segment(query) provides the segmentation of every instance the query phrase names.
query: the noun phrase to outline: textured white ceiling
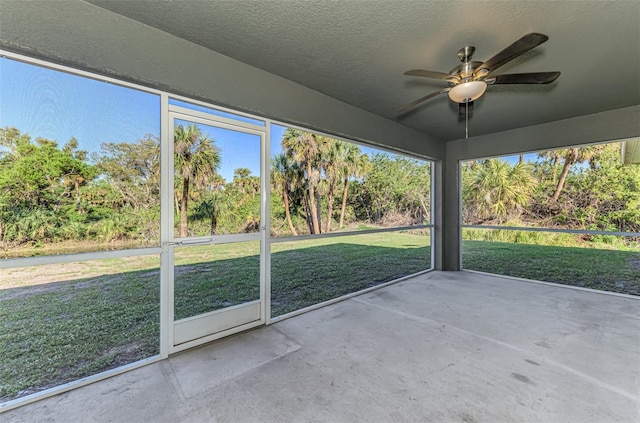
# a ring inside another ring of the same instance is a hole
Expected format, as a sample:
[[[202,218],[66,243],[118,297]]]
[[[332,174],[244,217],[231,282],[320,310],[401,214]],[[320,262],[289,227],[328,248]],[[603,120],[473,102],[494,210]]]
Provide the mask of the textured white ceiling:
[[[540,32],[550,36],[549,41],[501,68],[500,73],[559,71],[563,73],[554,84],[539,86],[492,86],[476,104],[469,126],[470,135],[479,135],[571,117],[640,104],[640,1],[477,1],[361,0],[329,1],[272,0],[264,1],[235,0],[187,1],[150,0],[87,0],[93,4],[188,40],[243,62],[294,81],[352,105],[399,122],[445,141],[464,137],[464,122],[458,118],[458,106],[442,94],[398,119],[397,110],[404,104],[445,86],[443,82],[404,76],[403,71],[416,68],[447,72],[459,63],[456,53],[462,46],[476,46],[475,60],[484,61],[526,33]]]

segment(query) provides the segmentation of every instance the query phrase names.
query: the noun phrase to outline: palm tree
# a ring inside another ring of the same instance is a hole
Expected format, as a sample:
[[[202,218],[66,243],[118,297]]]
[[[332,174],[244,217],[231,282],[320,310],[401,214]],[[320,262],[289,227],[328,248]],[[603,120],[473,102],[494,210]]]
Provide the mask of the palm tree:
[[[202,215],[210,217],[210,235],[216,235],[218,231],[217,232],[218,223],[224,212],[232,208],[232,204],[227,193],[220,189],[215,189],[209,192],[198,205],[196,211]]]
[[[208,183],[209,187],[208,188],[209,192],[202,204],[210,214],[210,235],[216,235],[218,222],[222,214],[223,210],[227,210],[230,208],[231,204],[229,197],[223,188],[226,182],[224,178],[219,174],[215,174],[209,179]]]
[[[603,150],[604,146],[599,145],[597,146],[587,146],[571,148],[563,150],[556,150],[558,155],[564,159],[563,168],[554,193],[550,200],[557,201],[563,188],[570,169],[570,166],[577,163],[582,163],[586,161],[592,162]]]
[[[339,173],[343,183],[342,199],[339,223],[339,228],[342,229],[344,225],[344,219],[346,208],[349,182],[351,177],[358,177],[363,176],[368,170],[367,159],[367,155],[362,155],[360,149],[355,144],[347,143],[341,143],[339,147],[340,163],[341,164]]]
[[[499,159],[489,159],[469,170],[470,181],[465,186],[464,196],[467,201],[471,201],[475,206],[479,218],[498,218],[501,222],[510,215],[520,213],[523,207],[527,205],[531,198],[531,194],[535,186],[535,180],[528,165],[519,163],[512,166],[508,163]]]
[[[293,236],[299,236],[292,222],[290,211],[290,202],[289,193],[292,189],[294,184],[296,184],[296,172],[295,166],[285,154],[279,154],[274,157],[271,162],[272,174],[272,183],[282,191],[282,195],[286,218],[290,231]]]
[[[317,234],[321,233],[316,202],[316,191],[320,178],[319,161],[328,139],[324,137],[304,131],[288,128],[285,133],[282,140],[282,146],[288,156],[300,166],[304,173],[306,179],[308,192],[306,200],[308,207],[307,219],[312,234]]]
[[[333,218],[333,208],[335,196],[335,190],[337,182],[341,175],[341,170],[343,166],[342,161],[343,158],[341,154],[342,150],[344,150],[347,143],[339,140],[332,140],[327,145],[327,149],[325,153],[322,157],[322,166],[325,175],[327,188],[327,219],[325,232],[330,232]]]
[[[563,157],[563,150],[547,150],[549,151],[544,151],[538,154],[538,157],[545,159],[551,160],[551,163],[553,167],[552,178],[553,184],[556,185],[557,183],[557,168],[558,160]]]
[[[177,174],[182,180],[182,190],[180,206],[180,237],[188,237],[187,215],[190,185],[193,184],[197,187],[203,186],[215,175],[219,167],[221,159],[219,150],[215,145],[215,141],[204,134],[196,125],[192,124],[188,126],[178,125],[174,132],[174,166]]]
[[[344,225],[344,217],[347,207],[347,195],[349,191],[349,181],[353,178],[360,178],[366,176],[373,168],[373,164],[369,160],[369,156],[360,152],[360,148],[354,144],[346,143],[345,149],[342,153],[342,167],[340,171],[342,178],[342,204],[340,208],[340,230]]]
[[[249,177],[251,174],[251,170],[247,168],[238,168],[234,170],[234,181],[240,188],[242,193],[245,194],[245,190],[247,186],[249,181]]]

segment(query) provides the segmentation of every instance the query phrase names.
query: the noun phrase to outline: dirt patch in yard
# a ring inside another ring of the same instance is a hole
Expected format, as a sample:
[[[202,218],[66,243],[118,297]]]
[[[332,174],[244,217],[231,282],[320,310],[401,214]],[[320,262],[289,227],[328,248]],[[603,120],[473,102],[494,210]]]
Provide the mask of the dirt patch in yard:
[[[123,258],[71,263],[65,263],[4,269],[0,269],[0,289],[6,289],[49,284],[59,282],[69,282],[102,276],[120,274],[124,272],[145,270],[158,271],[159,261],[152,267],[149,262],[141,261],[140,257],[127,257]]]

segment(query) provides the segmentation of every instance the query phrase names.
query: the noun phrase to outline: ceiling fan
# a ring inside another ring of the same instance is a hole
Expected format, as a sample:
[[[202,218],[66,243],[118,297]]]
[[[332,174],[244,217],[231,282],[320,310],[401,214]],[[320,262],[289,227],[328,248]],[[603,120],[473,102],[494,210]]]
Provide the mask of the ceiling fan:
[[[460,105],[460,111],[473,105],[473,101],[481,97],[489,85],[506,84],[548,84],[554,81],[560,76],[560,72],[541,72],[493,75],[495,71],[503,65],[548,40],[548,36],[538,33],[531,33],[524,36],[503,50],[484,62],[470,60],[476,48],[472,46],[466,46],[457,52],[458,57],[462,63],[454,68],[448,73],[417,69],[406,71],[404,75],[423,77],[441,80],[449,83],[449,87],[432,93],[418,99],[408,104],[399,110],[400,115],[415,106],[443,93],[448,93],[449,98]]]

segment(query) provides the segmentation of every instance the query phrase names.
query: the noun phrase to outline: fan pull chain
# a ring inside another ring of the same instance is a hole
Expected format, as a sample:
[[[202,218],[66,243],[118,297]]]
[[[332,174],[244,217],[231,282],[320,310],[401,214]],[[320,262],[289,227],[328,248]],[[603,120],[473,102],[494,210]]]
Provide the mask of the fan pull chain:
[[[469,102],[465,103],[465,139],[468,139],[468,108]]]

